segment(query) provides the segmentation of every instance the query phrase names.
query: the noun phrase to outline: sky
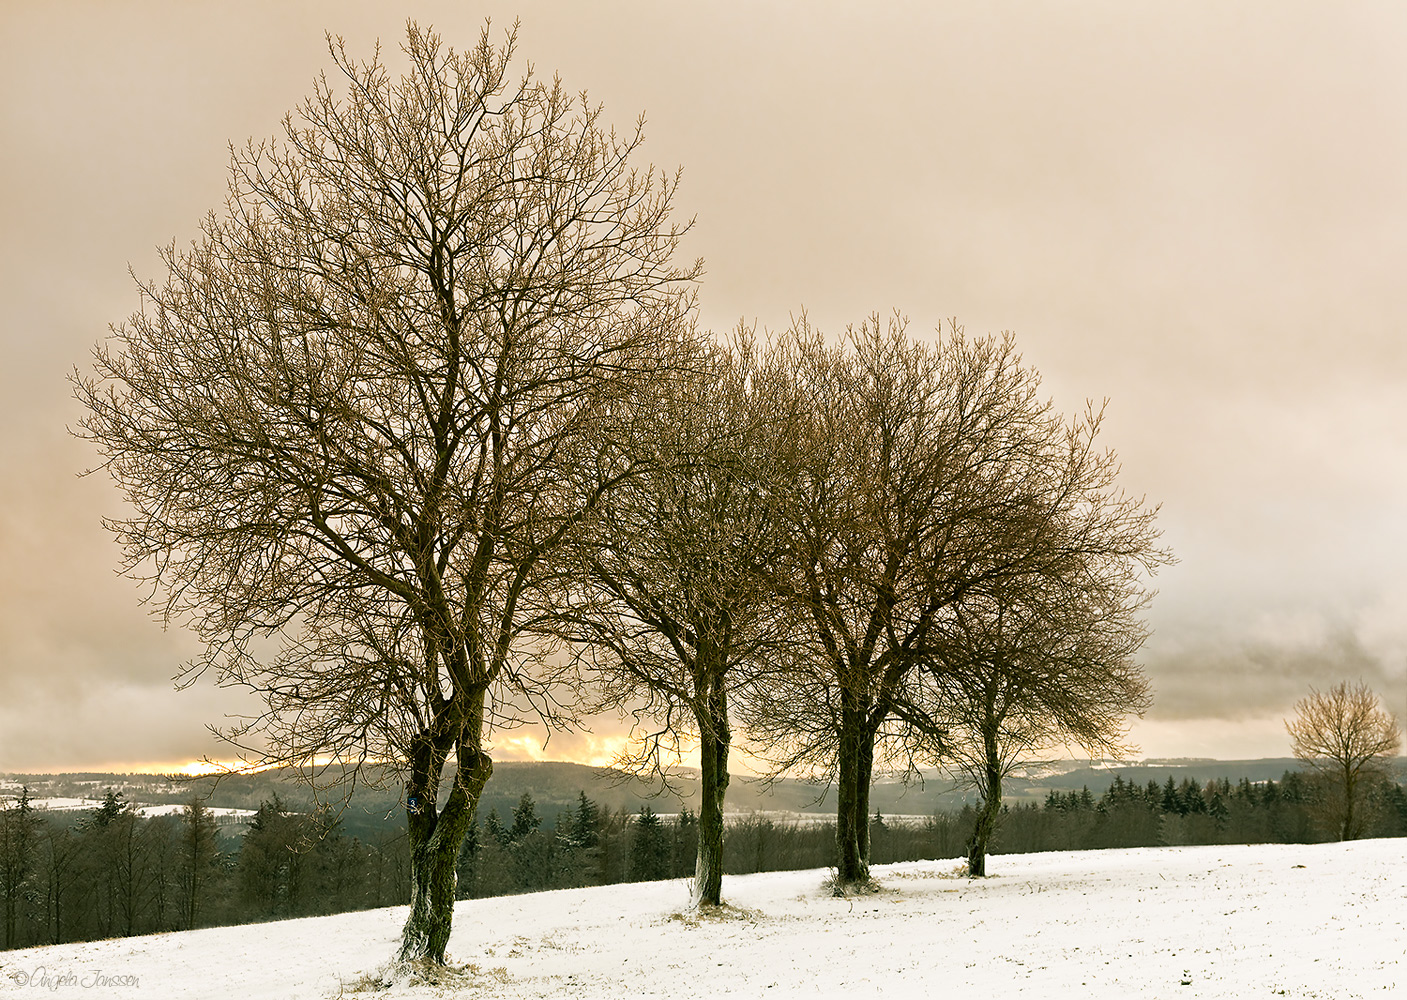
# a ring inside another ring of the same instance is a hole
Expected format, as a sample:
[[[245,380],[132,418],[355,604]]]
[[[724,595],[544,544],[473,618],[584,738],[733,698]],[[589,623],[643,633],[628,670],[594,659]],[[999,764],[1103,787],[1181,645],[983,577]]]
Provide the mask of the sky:
[[[223,752],[205,729],[251,704],[206,680],[177,692],[171,679],[196,649],[190,636],[153,620],[135,583],[115,575],[120,552],[100,522],[124,509],[90,447],[68,433],[81,415],[67,380],[105,333],[138,306],[133,277],[158,277],[157,246],[191,241],[204,214],[223,205],[230,143],[272,136],[329,64],[324,33],[342,35],[353,55],[370,56],[378,39],[394,67],[408,17],[467,48],[490,17],[496,34],[520,18],[519,64],[588,94],[622,130],[646,115],[645,157],[663,169],[683,168],[678,211],[697,220],[683,251],[707,262],[699,289],[701,321],[720,332],[741,320],[780,330],[804,308],[814,325],[835,334],[874,311],[900,310],[920,337],[954,317],[971,335],[1009,331],[1062,412],[1108,400],[1102,441],[1121,456],[1123,487],[1160,505],[1163,539],[1180,561],[1160,573],[1142,660],[1155,692],[1153,706],[1130,732],[1146,757],[1288,756],[1283,720],[1309,689],[1362,678],[1400,715],[1407,706],[1407,310],[1407,8],[1397,3],[903,3],[660,3],[89,2],[0,3],[0,772],[168,767]],[[608,720],[586,735],[500,739],[499,756],[599,759],[620,736]]]

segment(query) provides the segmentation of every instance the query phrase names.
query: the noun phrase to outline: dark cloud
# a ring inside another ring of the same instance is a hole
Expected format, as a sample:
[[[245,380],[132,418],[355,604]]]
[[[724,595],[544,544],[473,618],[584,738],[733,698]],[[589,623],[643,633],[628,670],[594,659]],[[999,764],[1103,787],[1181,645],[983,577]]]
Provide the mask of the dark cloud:
[[[1341,630],[1320,639],[1288,636],[1281,642],[1224,635],[1220,640],[1185,640],[1145,658],[1145,667],[1155,687],[1154,703],[1148,718],[1162,722],[1212,718],[1229,722],[1292,714],[1292,706],[1313,688],[1323,690],[1340,681],[1362,681],[1395,702],[1403,684],[1400,666],[1387,663],[1352,634]]]

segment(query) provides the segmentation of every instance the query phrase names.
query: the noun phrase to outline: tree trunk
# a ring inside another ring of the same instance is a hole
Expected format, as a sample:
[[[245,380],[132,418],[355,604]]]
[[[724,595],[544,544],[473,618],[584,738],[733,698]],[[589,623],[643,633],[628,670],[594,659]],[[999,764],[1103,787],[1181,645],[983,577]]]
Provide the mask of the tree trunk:
[[[869,804],[872,780],[874,744],[874,734],[866,729],[860,737],[856,793],[857,797],[856,807],[858,820],[859,852],[864,868],[864,878],[868,878],[871,859],[870,816]]]
[[[456,865],[461,845],[473,819],[482,789],[492,773],[492,760],[477,747],[479,724],[470,721],[474,746],[460,746],[456,780],[443,808],[436,813],[436,803],[441,766],[416,767],[407,786],[407,812],[411,878],[410,911],[402,933],[398,961],[426,961],[443,965],[452,923],[456,891]]]
[[[698,824],[698,846],[692,903],[696,906],[721,906],[721,888],[723,871],[724,825],[723,807],[729,779],[727,766],[731,735],[728,722],[726,693],[720,679],[711,690],[705,718],[700,719],[702,794]]]
[[[861,830],[867,825],[867,788],[862,792],[861,785],[864,736],[863,714],[850,703],[842,707],[841,727],[837,758],[837,881],[840,888],[868,880],[868,865],[863,851]],[[868,848],[867,830],[862,840]]]
[[[1345,797],[1343,819],[1340,840],[1346,841],[1354,839],[1355,800],[1357,791],[1355,777],[1350,767],[1345,764],[1344,771],[1344,791]]]
[[[985,861],[991,837],[995,830],[999,817],[1001,805],[1002,774],[997,750],[995,733],[993,729],[985,738],[986,761],[981,790],[984,798],[976,818],[976,823],[967,844],[967,864],[969,877],[985,877]]]

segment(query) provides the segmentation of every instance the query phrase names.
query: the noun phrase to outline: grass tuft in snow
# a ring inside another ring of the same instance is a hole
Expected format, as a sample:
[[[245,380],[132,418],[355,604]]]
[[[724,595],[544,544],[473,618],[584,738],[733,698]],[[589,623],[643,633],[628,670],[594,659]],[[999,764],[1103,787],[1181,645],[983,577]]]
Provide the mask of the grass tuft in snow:
[[[341,986],[337,997],[346,998],[389,991],[399,987],[429,987],[452,990],[454,996],[463,991],[476,991],[483,988],[507,984],[510,978],[505,967],[498,967],[486,970],[474,963],[454,964],[437,964],[424,959],[410,962],[392,962]]]
[[[688,910],[671,913],[666,920],[685,924],[691,927],[697,927],[704,923],[720,923],[735,920],[755,923],[764,916],[760,910],[738,907],[725,903],[717,906],[705,905],[694,906]]]
[[[842,881],[835,870],[831,869],[828,877],[822,884],[822,888],[831,895],[838,898],[851,898],[872,895],[884,891],[884,887],[878,881],[871,877],[855,881]]]

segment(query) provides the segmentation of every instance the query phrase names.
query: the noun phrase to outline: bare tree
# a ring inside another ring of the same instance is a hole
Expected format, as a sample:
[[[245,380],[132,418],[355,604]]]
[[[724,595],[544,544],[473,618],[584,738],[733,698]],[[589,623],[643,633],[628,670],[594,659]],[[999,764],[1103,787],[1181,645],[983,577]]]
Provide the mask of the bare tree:
[[[179,880],[181,893],[180,910],[182,925],[188,929],[196,927],[206,904],[207,886],[218,857],[217,831],[213,815],[200,799],[193,798],[184,805],[181,815],[179,842]]]
[[[18,948],[18,931],[23,909],[22,904],[29,893],[35,874],[35,862],[40,834],[40,820],[31,801],[28,789],[25,785],[12,805],[0,800],[0,896],[3,900],[3,948]]]
[[[723,868],[723,806],[729,781],[728,760],[732,739],[729,705],[734,692],[753,677],[760,662],[782,655],[784,636],[767,573],[783,546],[778,494],[777,440],[791,433],[792,383],[778,356],[758,347],[750,331],[739,329],[728,350],[718,349],[697,372],[664,385],[632,453],[649,467],[598,509],[582,551],[585,587],[574,590],[560,622],[584,648],[607,704],[630,707],[636,714],[637,751],[622,760],[627,767],[649,769],[667,780],[666,763],[681,757],[685,738],[698,739],[702,792],[693,904],[720,905]]]
[[[636,165],[641,128],[620,136],[601,125],[601,109],[531,76],[509,78],[517,28],[495,47],[486,27],[476,47],[459,54],[411,23],[404,48],[410,69],[396,80],[379,59],[356,63],[338,40],[329,42],[338,86],[322,77],[278,140],[234,151],[226,212],[208,217],[190,249],[166,248],[164,281],[141,284],[142,306],[95,351],[95,374],[75,376],[77,397],[88,407],[81,434],[94,442],[136,512],[109,523],[125,547],[125,571],[148,582],[166,619],[191,625],[208,646],[187,677],[209,670],[264,697],[267,712],[227,735],[266,761],[313,767],[331,761],[342,777],[374,764],[404,778],[413,892],[399,957],[443,962],[453,912],[455,859],[492,766],[486,747],[493,725],[513,719],[523,698],[541,697],[528,641],[558,549],[616,480],[584,475],[604,460],[628,477],[632,473],[609,449],[617,403],[672,364],[700,267],[670,263],[683,228],[668,221],[677,181]],[[442,802],[439,784],[448,762],[455,780]]]
[[[877,316],[848,331],[847,346],[829,347],[802,321],[794,330],[801,392],[810,400],[807,424],[798,439],[800,471],[786,505],[792,543],[780,564],[777,584],[803,625],[810,654],[807,667],[775,677],[749,707],[748,727],[773,746],[773,764],[831,776],[837,787],[837,876],[841,885],[868,879],[868,794],[874,768],[911,762],[912,735],[928,746],[944,737],[945,725],[915,699],[913,672],[926,658],[952,608],[971,592],[1019,581],[1074,579],[1095,558],[1137,557],[1147,549],[1154,511],[1111,490],[1110,469],[1088,446],[1098,426],[1090,418],[1067,425],[1037,395],[1038,375],[1023,365],[1010,337],[968,340],[956,326],[933,346],[911,341],[898,316],[884,326]]]
[[[1078,582],[1031,580],[1026,587],[1010,586],[970,594],[952,609],[924,666],[924,679],[933,685],[934,716],[948,721],[948,729],[936,756],[939,762],[963,775],[982,798],[967,849],[968,875],[984,876],[987,850],[1000,818],[1003,780],[1016,768],[1062,744],[1076,744],[1092,755],[1123,756],[1130,751],[1123,741],[1126,716],[1143,712],[1149,703],[1148,684],[1132,658],[1149,633],[1139,616],[1149,596],[1123,559],[1094,560]]]
[[[1286,722],[1295,756],[1326,777],[1336,790],[1334,818],[1340,841],[1361,837],[1364,822],[1363,801],[1370,780],[1384,775],[1388,760],[1400,753],[1401,735],[1396,719],[1383,708],[1377,695],[1362,680],[1351,685],[1346,680],[1323,692],[1314,690],[1295,705],[1295,718]]]

